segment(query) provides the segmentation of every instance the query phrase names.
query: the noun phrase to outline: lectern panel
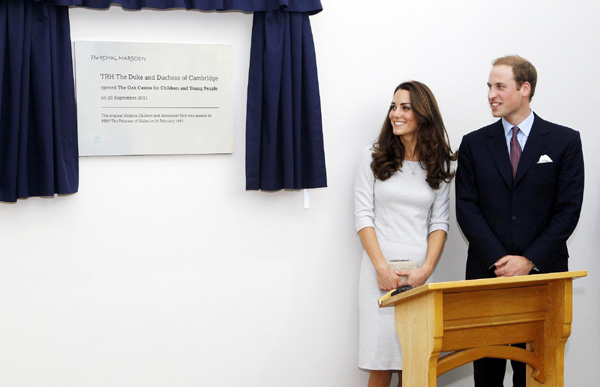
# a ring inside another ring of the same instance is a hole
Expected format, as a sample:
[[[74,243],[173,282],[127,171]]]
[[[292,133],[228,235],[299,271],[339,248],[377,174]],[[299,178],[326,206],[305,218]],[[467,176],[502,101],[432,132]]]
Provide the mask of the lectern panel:
[[[536,321],[536,322],[502,325],[494,325],[483,327],[445,331],[442,347],[442,351],[445,352],[478,347],[483,343],[487,345],[501,345],[532,342],[541,339],[544,334],[544,321]]]
[[[512,315],[516,313],[533,312],[543,312],[547,310],[548,306],[548,285],[541,286],[533,286],[518,288],[491,290],[444,294],[444,321],[479,317],[502,316]]]

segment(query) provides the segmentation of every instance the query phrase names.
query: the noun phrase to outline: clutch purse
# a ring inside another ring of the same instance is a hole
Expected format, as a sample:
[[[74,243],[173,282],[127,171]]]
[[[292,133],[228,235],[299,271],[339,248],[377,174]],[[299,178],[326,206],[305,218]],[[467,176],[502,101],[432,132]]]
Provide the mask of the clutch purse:
[[[388,263],[391,269],[395,271],[403,271],[408,270],[415,269],[418,267],[417,262],[413,261],[405,260],[392,260],[388,262]],[[400,276],[401,281],[404,282],[407,280],[407,276]]]

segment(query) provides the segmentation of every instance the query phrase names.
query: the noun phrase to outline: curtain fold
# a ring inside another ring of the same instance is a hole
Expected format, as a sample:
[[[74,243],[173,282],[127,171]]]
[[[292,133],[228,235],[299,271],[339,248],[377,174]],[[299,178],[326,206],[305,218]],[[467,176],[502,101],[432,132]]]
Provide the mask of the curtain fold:
[[[327,187],[323,142],[321,112],[315,49],[308,14],[279,10],[254,13],[248,89],[246,141],[246,190],[271,190]]]
[[[78,189],[78,152],[76,114],[68,9],[29,0],[1,0],[0,5],[0,30],[2,34],[0,40],[0,201],[14,202],[19,198],[75,193]]]
[[[191,9],[195,9],[207,11],[238,10],[248,12],[256,12],[280,9],[284,9],[290,12],[305,12],[312,14],[320,12],[322,8],[320,0],[34,0],[40,2],[48,2],[60,6],[79,6],[103,9],[109,8],[113,4],[119,4],[125,9],[135,10],[144,8],[165,9],[180,8]]]

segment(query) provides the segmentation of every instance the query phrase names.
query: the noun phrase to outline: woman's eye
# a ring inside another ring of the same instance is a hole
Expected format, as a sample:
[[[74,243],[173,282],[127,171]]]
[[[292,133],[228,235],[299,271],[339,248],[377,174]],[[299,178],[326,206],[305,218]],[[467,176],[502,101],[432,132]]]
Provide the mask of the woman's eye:
[[[404,106],[403,109],[404,110],[408,111],[409,109],[410,111],[410,107],[408,106]]]

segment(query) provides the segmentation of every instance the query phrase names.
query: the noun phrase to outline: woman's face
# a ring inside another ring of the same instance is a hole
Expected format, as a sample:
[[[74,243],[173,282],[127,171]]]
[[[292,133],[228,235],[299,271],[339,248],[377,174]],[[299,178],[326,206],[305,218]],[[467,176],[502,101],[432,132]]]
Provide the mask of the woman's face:
[[[400,89],[394,95],[394,97],[390,107],[389,116],[394,135],[400,136],[415,135],[418,133],[418,127],[417,118],[414,113],[412,108],[409,91]]]

